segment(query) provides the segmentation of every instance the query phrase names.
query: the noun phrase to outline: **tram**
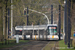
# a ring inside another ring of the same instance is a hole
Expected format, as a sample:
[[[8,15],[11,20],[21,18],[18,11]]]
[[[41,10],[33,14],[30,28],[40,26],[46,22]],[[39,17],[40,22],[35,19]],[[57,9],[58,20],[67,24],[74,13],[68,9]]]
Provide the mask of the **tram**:
[[[57,24],[50,24],[46,25],[42,26],[44,25],[40,26],[42,25],[39,26],[39,24],[37,28],[35,25],[33,29],[33,26],[24,26],[26,27],[20,26],[19,27],[17,26],[16,25],[15,30],[16,32],[14,36],[16,39],[16,34],[20,35],[19,36],[19,38],[24,39],[24,38],[29,39],[36,39],[41,40],[39,39],[44,40],[59,40],[59,37],[57,31]],[[33,33],[34,30],[34,35]],[[25,36],[26,36],[26,37],[25,38]]]

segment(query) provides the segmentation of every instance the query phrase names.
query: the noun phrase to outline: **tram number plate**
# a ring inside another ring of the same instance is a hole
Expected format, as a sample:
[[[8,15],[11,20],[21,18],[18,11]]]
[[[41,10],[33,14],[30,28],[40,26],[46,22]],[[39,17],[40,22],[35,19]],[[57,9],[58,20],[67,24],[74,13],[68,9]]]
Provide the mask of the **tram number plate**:
[[[51,37],[54,38],[54,36]]]

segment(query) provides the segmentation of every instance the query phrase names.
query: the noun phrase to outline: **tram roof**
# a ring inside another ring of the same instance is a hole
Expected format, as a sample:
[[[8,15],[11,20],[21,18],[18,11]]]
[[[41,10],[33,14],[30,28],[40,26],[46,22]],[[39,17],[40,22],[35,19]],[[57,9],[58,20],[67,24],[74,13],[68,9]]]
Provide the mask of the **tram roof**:
[[[36,25],[32,26],[34,25],[22,26],[17,26],[16,25],[15,30],[34,30],[32,29],[37,30],[39,30],[37,29],[42,30],[46,30],[48,26],[57,26],[57,24],[50,24],[46,25]]]
[[[46,26],[57,26],[57,24],[49,24]]]
[[[28,26],[17,26],[16,25],[15,30],[34,30],[32,29],[37,30],[39,29],[40,30],[46,29],[47,25],[33,25],[35,26],[30,25]]]

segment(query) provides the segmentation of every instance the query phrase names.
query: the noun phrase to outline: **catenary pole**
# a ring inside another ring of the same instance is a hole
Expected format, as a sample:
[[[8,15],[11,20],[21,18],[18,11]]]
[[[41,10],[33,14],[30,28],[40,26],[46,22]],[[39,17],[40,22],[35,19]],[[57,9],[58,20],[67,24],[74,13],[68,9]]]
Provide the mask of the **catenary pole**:
[[[65,38],[64,41],[66,45],[67,43],[67,0],[65,0],[64,3],[65,4],[64,11],[64,28]]]
[[[13,5],[11,5],[11,33],[11,37],[13,34]],[[13,3],[13,0],[11,0],[11,4]]]
[[[9,43],[9,26],[10,28],[9,24],[9,20],[10,18],[9,17],[10,13],[10,9],[8,7],[8,27],[7,25],[8,29],[7,27],[8,33],[8,45]]]
[[[53,24],[53,5],[51,5],[51,24]]]
[[[70,42],[71,30],[71,19],[70,21],[71,13],[71,0],[68,0],[68,48],[70,48]]]
[[[7,37],[7,4],[8,0],[5,0],[6,7],[4,8],[6,9],[5,12],[6,12],[5,15],[5,44],[7,44],[7,39],[6,41]]]
[[[59,22],[58,25],[59,23],[58,29],[59,27],[59,41],[60,39],[61,28],[61,5],[59,5]]]
[[[28,6],[27,9],[27,26],[29,22],[28,21]]]

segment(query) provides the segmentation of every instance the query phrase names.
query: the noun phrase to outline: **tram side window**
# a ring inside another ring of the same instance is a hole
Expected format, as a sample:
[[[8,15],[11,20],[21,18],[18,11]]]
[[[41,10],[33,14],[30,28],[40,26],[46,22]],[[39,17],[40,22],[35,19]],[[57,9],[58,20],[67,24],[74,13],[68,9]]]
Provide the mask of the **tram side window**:
[[[16,30],[16,34],[15,35],[16,35],[19,34],[17,35],[22,35],[22,31],[20,30]]]
[[[57,29],[58,28],[54,29],[54,35],[57,35]]]

